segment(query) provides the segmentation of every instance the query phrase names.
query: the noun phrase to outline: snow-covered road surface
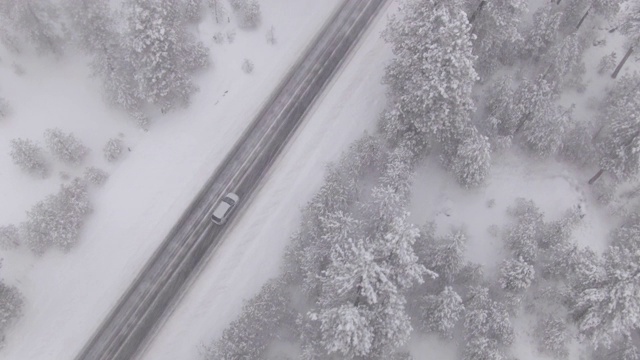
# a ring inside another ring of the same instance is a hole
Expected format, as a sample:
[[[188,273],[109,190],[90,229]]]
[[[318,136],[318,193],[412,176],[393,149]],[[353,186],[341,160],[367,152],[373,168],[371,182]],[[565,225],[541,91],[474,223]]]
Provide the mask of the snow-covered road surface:
[[[220,241],[226,228],[214,225],[208,217],[215,203],[227,192],[232,191],[240,195],[239,209],[243,206],[264,175],[295,129],[309,107],[333,74],[385,0],[372,0],[366,1],[348,0],[336,13],[321,32],[307,52],[284,80],[253,123],[248,128],[155,253],[133,283],[78,356],[77,359],[131,359],[146,341],[167,309],[183,290],[186,281],[207,255]]]

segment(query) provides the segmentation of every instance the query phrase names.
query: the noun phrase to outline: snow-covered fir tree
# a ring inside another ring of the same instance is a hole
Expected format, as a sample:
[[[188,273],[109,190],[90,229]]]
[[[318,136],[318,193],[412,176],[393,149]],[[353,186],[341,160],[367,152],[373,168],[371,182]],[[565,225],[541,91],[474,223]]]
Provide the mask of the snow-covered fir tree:
[[[515,218],[515,224],[509,227],[505,235],[505,242],[515,258],[522,258],[525,262],[533,263],[537,257],[539,244],[543,235],[544,228],[543,215],[538,208],[532,201],[519,198],[514,206],[509,209],[510,214]]]
[[[4,119],[8,117],[11,111],[11,108],[7,100],[1,97],[0,98],[0,120]]]
[[[15,225],[11,224],[10,225],[0,226],[0,249],[7,250],[17,248],[20,244],[20,236],[18,228]]]
[[[125,38],[126,60],[131,64],[139,95],[144,101],[161,106],[162,111],[166,111],[175,105],[188,105],[190,95],[197,89],[190,78],[190,73],[197,69],[205,67],[208,63],[208,54],[202,43],[196,41],[193,36],[186,31],[185,26],[180,17],[178,3],[171,0],[135,0],[128,5],[127,31]]]
[[[522,127],[520,135],[525,147],[534,154],[541,157],[551,157],[557,154],[561,150],[566,133],[572,128],[574,121],[572,115],[574,107],[565,108],[561,106],[557,106],[550,101],[541,103],[537,110],[527,122],[526,120]]]
[[[89,167],[85,169],[83,179],[89,183],[97,186],[101,186],[105,183],[109,176],[107,172],[101,169],[94,167]]]
[[[640,164],[640,115],[637,110],[640,106],[640,77],[637,73],[630,76],[626,76],[618,80],[605,99],[605,105],[600,115],[603,129],[598,141],[598,148],[600,155],[600,162],[601,170],[588,182],[593,184],[604,171],[619,179],[627,179],[637,174]]]
[[[574,315],[577,322],[580,336],[587,339],[596,347],[602,345],[609,348],[614,342],[633,335],[640,325],[640,245],[637,240],[640,236],[640,222],[637,217],[623,225],[612,233],[612,244],[604,254],[604,271],[605,275],[601,280],[578,293],[575,300]]]
[[[582,76],[586,71],[584,63],[582,60],[584,52],[587,48],[588,41],[579,33],[575,33],[567,36],[550,48],[548,53],[541,59],[541,66],[544,70],[544,75],[545,79],[552,79],[551,84],[575,86],[580,84]]]
[[[272,341],[291,337],[295,327],[295,315],[287,291],[287,285],[280,279],[272,279],[262,286],[259,293],[244,304],[240,317],[233,321],[224,331],[221,338],[206,347],[204,358],[208,360],[231,359],[267,359],[268,347]]]
[[[441,157],[444,166],[450,169],[456,177],[459,184],[466,188],[472,188],[483,184],[489,173],[491,162],[491,153],[490,144],[488,138],[478,132],[474,125],[467,126],[461,131],[452,133],[452,137],[447,137],[444,142]]]
[[[469,298],[464,301],[465,308],[464,321],[464,325],[466,336],[463,359],[467,360],[482,359],[482,360],[505,359],[504,349],[514,341],[514,334],[511,322],[507,311],[503,304],[491,299],[488,289],[483,287],[474,287],[469,292]]]
[[[399,143],[408,138],[413,139],[411,151],[418,155],[423,153],[429,137],[433,136],[437,139],[456,138],[450,132],[463,129],[468,124],[474,105],[471,96],[472,87],[477,78],[473,65],[475,57],[472,53],[472,36],[467,18],[458,1],[408,0],[401,5],[400,16],[392,17],[383,35],[386,41],[391,44],[395,57],[387,68],[384,81],[389,87],[391,107],[382,118],[382,127],[385,134],[392,143]]]
[[[473,52],[477,57],[475,69],[483,79],[487,79],[497,68],[502,63],[509,63],[514,54],[513,49],[520,45],[522,38],[519,29],[522,18],[527,11],[527,2],[523,0],[496,0],[492,1],[485,1],[485,3],[473,19],[471,31],[477,37],[473,42]],[[476,5],[479,1],[472,1],[472,5]]]
[[[453,288],[449,286],[445,286],[443,290],[436,295],[427,295],[422,302],[422,313],[421,322],[424,330],[436,332],[440,335],[447,339],[452,338],[454,328],[461,317],[464,310],[464,306],[461,297],[457,294]]]
[[[22,139],[18,138],[10,141],[11,148],[10,155],[14,163],[23,170],[29,173],[44,177],[48,174],[49,166],[43,152],[42,148],[32,141],[28,139]]]
[[[257,0],[230,0],[231,5],[233,10],[237,14],[240,26],[244,28],[254,28],[259,25],[261,20],[261,16],[260,5]]]
[[[46,0],[5,0],[0,3],[0,22],[6,24],[5,30],[12,31],[15,36],[23,38],[30,43],[35,46],[36,50],[43,53],[50,53],[58,56],[62,55],[65,44],[65,29],[60,16],[58,6],[53,2]]]
[[[23,296],[16,287],[7,285],[3,282],[0,282],[0,335],[1,337],[0,344],[4,342],[5,334],[7,330],[22,314],[25,300]]]
[[[117,31],[115,22],[108,2],[97,0],[65,0],[64,6],[70,20],[71,30],[74,38],[82,49],[92,54],[98,53],[103,56],[109,51],[109,45],[117,41]]]
[[[228,12],[224,4],[224,0],[208,0],[208,4],[211,12],[215,21],[219,24],[227,21]]]
[[[203,0],[183,0],[182,6],[181,10],[185,21],[195,23],[199,22],[202,17],[203,4]]]
[[[467,236],[463,229],[454,229],[446,235],[436,239],[432,244],[428,244],[426,251],[424,251],[426,259],[424,260],[427,267],[432,270],[447,284],[451,284],[455,278],[465,265],[465,255]]]
[[[570,33],[583,26],[585,22],[591,20],[591,22],[596,21],[601,19],[606,20],[610,20],[618,13],[622,0],[566,0],[561,3],[562,11],[561,27],[563,28],[566,33]]]
[[[549,316],[539,319],[534,332],[537,345],[539,351],[544,354],[548,354],[559,360],[567,359],[569,355],[569,351],[568,346],[571,340],[572,340],[568,325],[564,319]]]
[[[562,13],[557,11],[553,6],[541,6],[533,15],[533,25],[525,35],[523,50],[523,57],[537,61],[541,58],[556,41],[561,21]]]
[[[88,153],[89,149],[82,144],[72,133],[66,133],[58,128],[51,128],[44,131],[45,143],[50,152],[57,158],[67,163],[75,165],[80,164]]]

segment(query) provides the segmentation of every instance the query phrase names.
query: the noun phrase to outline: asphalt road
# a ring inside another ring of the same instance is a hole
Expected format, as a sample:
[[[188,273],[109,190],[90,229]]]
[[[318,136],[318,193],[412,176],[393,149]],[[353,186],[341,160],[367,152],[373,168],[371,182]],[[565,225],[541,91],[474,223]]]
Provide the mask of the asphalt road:
[[[241,197],[234,213],[243,207],[303,118],[306,112],[336,71],[367,26],[386,0],[346,0],[339,8],[271,96],[269,100],[226,157],[150,259],[131,285],[77,356],[77,360],[120,359],[127,360],[135,358],[156,328],[167,311],[175,302],[200,264],[221,240],[225,230],[233,220],[233,213],[224,226],[214,225],[210,218],[214,206],[227,192],[234,192]]]

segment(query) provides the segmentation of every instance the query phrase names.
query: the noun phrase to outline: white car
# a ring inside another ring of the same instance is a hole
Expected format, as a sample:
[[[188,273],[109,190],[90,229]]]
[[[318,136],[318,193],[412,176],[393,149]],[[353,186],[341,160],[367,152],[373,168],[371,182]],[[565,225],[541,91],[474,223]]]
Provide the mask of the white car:
[[[228,217],[239,200],[239,196],[234,193],[229,193],[225,195],[215,208],[212,214],[212,220],[215,224],[219,225],[223,225],[226,221]]]

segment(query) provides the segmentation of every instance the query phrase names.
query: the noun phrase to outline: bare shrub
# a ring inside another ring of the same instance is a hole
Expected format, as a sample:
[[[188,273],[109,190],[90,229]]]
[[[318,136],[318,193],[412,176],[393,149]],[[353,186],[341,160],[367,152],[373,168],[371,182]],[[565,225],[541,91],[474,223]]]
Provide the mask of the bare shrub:
[[[110,138],[105,145],[103,149],[104,156],[106,160],[110,162],[114,162],[118,160],[122,156],[123,148],[123,143],[121,139],[117,138]]]
[[[248,59],[244,59],[244,60],[242,64],[242,69],[245,73],[249,74],[253,72],[254,68],[254,66],[253,62]]]

